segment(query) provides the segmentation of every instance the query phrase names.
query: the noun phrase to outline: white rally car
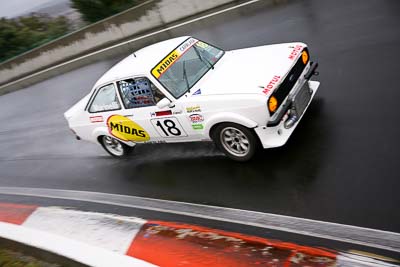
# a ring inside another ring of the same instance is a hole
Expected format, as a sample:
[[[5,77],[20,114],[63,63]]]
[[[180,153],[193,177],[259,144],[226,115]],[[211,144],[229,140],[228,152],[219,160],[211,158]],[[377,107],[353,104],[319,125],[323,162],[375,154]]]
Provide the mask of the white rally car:
[[[303,43],[288,43],[262,46],[230,51],[224,51],[210,44],[191,37],[179,37],[151,45],[132,54],[114,66],[99,79],[89,94],[67,111],[64,115],[71,129],[78,138],[101,144],[108,153],[116,157],[123,157],[129,154],[137,143],[169,143],[213,140],[219,149],[232,159],[240,161],[249,160],[254,154],[258,147],[269,148],[284,145],[296,127],[319,87],[319,82],[310,80],[311,76],[316,73],[317,63],[311,62],[307,46]]]

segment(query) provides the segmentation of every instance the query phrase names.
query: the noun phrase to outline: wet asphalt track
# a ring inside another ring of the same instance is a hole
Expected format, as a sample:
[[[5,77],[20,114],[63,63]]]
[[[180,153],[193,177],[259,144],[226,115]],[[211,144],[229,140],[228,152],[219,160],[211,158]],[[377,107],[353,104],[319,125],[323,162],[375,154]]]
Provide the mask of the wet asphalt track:
[[[273,7],[266,7],[261,3],[199,22],[172,32],[171,36],[189,34],[216,44],[226,49],[232,49],[266,44],[302,40],[310,46],[311,56],[319,61],[321,87],[314,102],[286,146],[265,151],[253,162],[241,164],[228,160],[210,144],[149,145],[137,147],[136,156],[124,161],[112,159],[98,146],[75,140],[69,131],[62,115],[64,111],[89,91],[92,85],[117,59],[93,64],[35,85],[29,88],[0,97],[0,186],[17,186],[85,190],[116,193],[240,208],[315,219],[400,232],[400,173],[398,169],[400,156],[400,123],[398,74],[400,57],[400,1],[365,0],[349,1],[310,0],[306,1],[294,1]]]

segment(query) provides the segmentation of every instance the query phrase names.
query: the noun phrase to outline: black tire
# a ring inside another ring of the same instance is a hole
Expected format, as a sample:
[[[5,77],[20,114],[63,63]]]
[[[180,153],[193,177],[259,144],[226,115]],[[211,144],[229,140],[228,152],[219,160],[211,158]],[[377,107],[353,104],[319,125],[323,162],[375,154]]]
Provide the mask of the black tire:
[[[112,156],[118,158],[125,158],[130,155],[133,151],[135,147],[131,147],[121,142],[117,139],[109,136],[104,135],[104,136],[99,137],[99,141],[106,152],[110,154]]]
[[[253,130],[238,124],[234,123],[221,123],[216,126],[212,131],[211,136],[217,147],[219,149],[228,157],[236,161],[245,162],[250,160],[255,154],[259,148],[259,140]]]

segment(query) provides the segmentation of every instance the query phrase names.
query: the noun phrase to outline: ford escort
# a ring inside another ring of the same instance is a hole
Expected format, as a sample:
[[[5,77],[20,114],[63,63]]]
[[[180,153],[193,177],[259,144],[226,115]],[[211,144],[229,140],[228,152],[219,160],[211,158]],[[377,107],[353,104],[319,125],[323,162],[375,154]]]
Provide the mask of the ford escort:
[[[115,157],[127,157],[138,143],[170,143],[204,141],[211,141],[232,160],[247,161],[253,157],[258,148],[269,148],[283,146],[287,141],[300,121],[315,95],[320,83],[310,79],[316,72],[318,64],[310,60],[310,53],[306,44],[299,42],[269,45],[226,51],[204,41],[186,36],[163,41],[138,50],[114,66],[99,79],[89,94],[63,114],[77,138],[100,144],[110,154]]]

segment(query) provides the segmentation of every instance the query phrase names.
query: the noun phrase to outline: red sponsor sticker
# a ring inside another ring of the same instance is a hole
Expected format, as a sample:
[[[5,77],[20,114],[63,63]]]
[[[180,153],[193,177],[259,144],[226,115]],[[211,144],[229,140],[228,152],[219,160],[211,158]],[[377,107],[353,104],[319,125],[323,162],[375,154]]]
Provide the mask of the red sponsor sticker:
[[[102,122],[104,121],[103,116],[92,116],[91,115],[90,120],[92,123]]]
[[[189,116],[190,119],[192,123],[199,123],[204,121],[204,119],[202,115],[200,114],[193,114]]]
[[[157,117],[162,116],[172,115],[172,111],[171,110],[167,110],[165,111],[159,111],[155,112],[155,114]]]
[[[267,95],[273,90],[275,86],[279,81],[281,77],[282,76],[275,75],[267,85],[268,86],[265,86],[262,92],[266,95]]]
[[[292,60],[296,59],[297,57],[301,52],[303,48],[303,46],[301,45],[296,45],[293,49],[291,53],[290,53],[288,58]]]

